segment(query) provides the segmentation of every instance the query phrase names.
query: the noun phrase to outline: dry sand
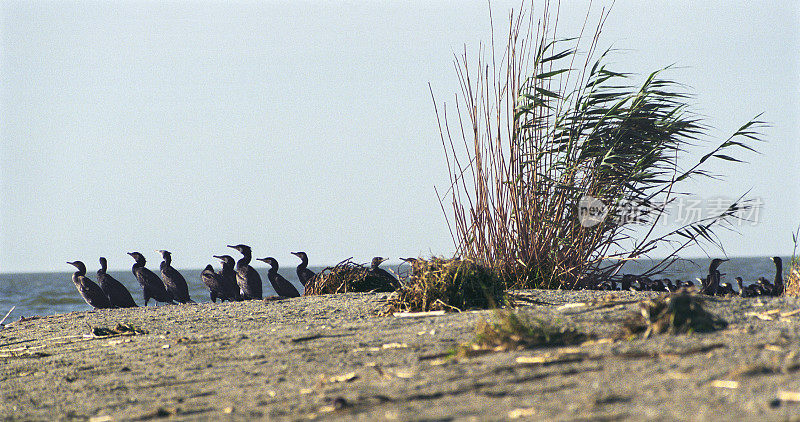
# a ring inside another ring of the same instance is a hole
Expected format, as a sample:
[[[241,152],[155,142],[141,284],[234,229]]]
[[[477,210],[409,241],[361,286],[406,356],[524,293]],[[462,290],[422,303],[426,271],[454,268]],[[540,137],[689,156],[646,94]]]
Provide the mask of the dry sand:
[[[521,292],[530,300],[521,310],[576,326],[599,339],[579,346],[490,353],[463,359],[448,358],[448,351],[472,338],[477,321],[496,315],[489,311],[408,318],[376,315],[387,294],[348,294],[236,303],[186,305],[70,313],[11,323],[0,331],[0,413],[6,420],[147,420],[165,417],[181,420],[210,419],[475,420],[746,420],[800,420],[800,311],[798,298],[712,298],[706,307],[731,323],[727,329],[712,334],[666,335],[630,341],[609,340],[626,314],[638,309],[636,302],[654,294],[548,291]],[[107,338],[84,337],[95,326],[111,327],[125,322],[147,330],[148,334]]]

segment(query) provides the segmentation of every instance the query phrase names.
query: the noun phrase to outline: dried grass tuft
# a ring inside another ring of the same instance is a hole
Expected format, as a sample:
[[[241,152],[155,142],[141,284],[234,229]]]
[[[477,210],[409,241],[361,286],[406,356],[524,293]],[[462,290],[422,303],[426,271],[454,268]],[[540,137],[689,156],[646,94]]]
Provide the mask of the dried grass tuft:
[[[800,258],[793,258],[790,265],[789,274],[785,284],[785,296],[800,296]]]
[[[697,332],[710,332],[726,328],[728,326],[726,321],[704,309],[703,305],[706,299],[702,295],[683,289],[675,293],[662,296],[656,299],[640,302],[640,312],[632,314],[624,325],[627,334],[632,335],[642,334],[645,339],[654,334],[677,334]]]
[[[402,287],[388,299],[386,309],[387,313],[398,312],[422,312],[442,310],[449,311],[460,311],[472,308],[493,308],[505,305],[505,284],[492,270],[465,259],[434,258],[428,259],[419,259],[409,260],[411,267],[410,273],[404,281]]]
[[[470,349],[486,349],[498,351],[519,350],[531,348],[564,346],[581,343],[589,339],[588,335],[574,328],[536,318],[520,312],[507,311],[498,313],[498,319],[494,322],[481,321],[476,329],[475,337]]]
[[[390,292],[394,291],[399,287],[397,281],[378,276],[371,272],[369,267],[364,265],[355,263],[350,258],[332,267],[327,267],[313,278],[305,287],[304,295],[317,295],[356,292]]]
[[[123,323],[119,323],[113,328],[102,327],[100,326],[96,327],[92,327],[92,335],[96,337],[102,337],[126,335],[148,334],[148,331],[139,327],[137,327],[131,324]]]

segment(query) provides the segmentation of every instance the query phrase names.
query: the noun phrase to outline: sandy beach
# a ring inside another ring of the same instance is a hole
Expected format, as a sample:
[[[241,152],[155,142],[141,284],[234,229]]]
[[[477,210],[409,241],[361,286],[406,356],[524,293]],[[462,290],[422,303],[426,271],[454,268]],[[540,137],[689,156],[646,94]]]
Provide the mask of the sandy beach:
[[[614,340],[623,319],[638,308],[637,301],[656,296],[652,293],[627,292],[519,291],[517,303],[523,312],[581,329],[595,338],[578,346],[481,353],[468,358],[453,358],[451,350],[472,339],[477,322],[496,317],[492,310],[414,317],[378,316],[387,294],[345,294],[233,303],[172,306],[76,312],[8,323],[0,332],[0,414],[7,420],[148,420],[166,417],[174,420],[231,419],[454,420],[800,420],[800,311],[800,298],[709,298],[706,308],[728,321],[728,328],[711,334],[661,335],[648,339]],[[146,330],[147,334],[105,337],[92,336],[92,327],[115,327],[119,322]]]

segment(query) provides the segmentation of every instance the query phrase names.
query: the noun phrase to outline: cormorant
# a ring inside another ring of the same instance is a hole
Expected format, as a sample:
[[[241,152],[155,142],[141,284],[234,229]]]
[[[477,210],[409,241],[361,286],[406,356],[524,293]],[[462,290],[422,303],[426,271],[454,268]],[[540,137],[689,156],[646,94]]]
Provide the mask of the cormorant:
[[[215,303],[218,296],[223,301],[227,296],[224,290],[224,283],[221,275],[217,274],[214,270],[212,265],[208,264],[202,272],[201,277],[205,285],[209,288],[211,301]]]
[[[96,309],[107,308],[111,308],[112,306],[102,289],[96,284],[85,276],[86,272],[86,268],[83,262],[79,261],[72,262],[67,262],[67,263],[76,267],[77,271],[73,273],[72,280],[74,284],[87,304]]]
[[[758,284],[760,288],[761,295],[766,295],[768,296],[773,295],[775,288],[773,284],[763,277],[759,277],[758,282]]]
[[[389,258],[378,257],[374,257],[371,262],[371,266],[368,272],[369,275],[383,279],[388,283],[388,291],[394,291],[401,287],[399,281],[391,274],[385,270],[378,267]]]
[[[782,259],[779,257],[772,257],[772,260],[775,265],[776,269],[776,274],[774,280],[774,285],[773,296],[781,296],[784,291],[784,287],[782,269]]]
[[[260,276],[254,268],[250,264],[252,257],[251,248],[246,245],[241,244],[237,245],[226,245],[240,252],[244,256],[236,263],[236,271],[237,275],[236,280],[241,292],[243,299],[262,299],[262,282]]]
[[[731,295],[735,293],[731,284],[727,282],[722,282],[719,286],[716,293],[718,295]]]
[[[107,273],[107,261],[105,257],[100,257],[99,260],[101,268],[97,271],[97,280],[100,287],[107,297],[111,305],[118,308],[133,307],[138,307],[127,288],[120,282]]]
[[[223,292],[226,294],[224,298],[220,296],[221,299],[228,300],[242,301],[242,299],[239,287],[237,283],[237,274],[234,268],[235,264],[235,260],[229,255],[223,255],[219,256],[215,255],[213,257],[219,259],[222,266],[222,269],[217,273],[222,277],[223,287]]]
[[[669,292],[669,288],[665,285],[664,281],[660,279],[657,279],[650,282],[650,286],[653,291],[662,292]]]
[[[739,289],[739,295],[743,297],[751,297],[758,296],[760,293],[758,286],[759,285],[753,284],[746,286],[743,285],[743,279],[740,277],[735,277],[735,280]]]
[[[721,275],[717,268],[718,268],[720,264],[728,260],[729,259],[722,259],[716,258],[712,260],[709,266],[709,272],[707,277],[702,284],[701,292],[710,295],[715,295],[719,286]]]
[[[166,250],[157,250],[162,256],[163,260],[160,265],[163,283],[167,290],[175,300],[181,303],[195,303],[191,299],[188,290],[188,286],[184,277],[175,269],[171,265],[171,253]]]
[[[268,278],[274,290],[279,296],[290,297],[299,297],[300,295],[297,289],[286,279],[278,273],[279,264],[273,257],[259,258],[256,260],[269,264],[271,267],[268,272]]]
[[[143,290],[144,306],[147,306],[149,299],[153,299],[158,302],[174,303],[172,295],[166,289],[162,280],[151,271],[145,267],[146,260],[142,254],[138,252],[130,252],[129,254],[136,262],[132,267],[132,271]]]
[[[625,291],[629,291],[633,290],[633,283],[636,279],[635,275],[631,274],[626,274],[622,276],[621,285],[621,290]]]
[[[305,252],[290,252],[294,255],[301,259],[302,263],[297,266],[296,271],[299,280],[304,287],[311,279],[317,275],[312,271],[307,268],[308,262],[308,258]]]

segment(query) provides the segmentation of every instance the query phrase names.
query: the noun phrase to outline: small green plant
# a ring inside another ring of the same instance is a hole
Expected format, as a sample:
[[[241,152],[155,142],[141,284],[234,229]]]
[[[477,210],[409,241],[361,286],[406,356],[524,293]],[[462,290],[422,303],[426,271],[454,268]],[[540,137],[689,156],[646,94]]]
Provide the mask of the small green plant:
[[[460,311],[472,308],[493,308],[505,305],[505,284],[492,270],[465,259],[421,258],[412,260],[410,275],[403,281],[403,286],[392,295],[387,302],[387,312],[419,312],[441,310]]]
[[[728,326],[726,321],[704,309],[703,304],[706,299],[701,295],[687,291],[680,291],[673,294],[665,295],[653,300],[644,301],[639,303],[640,311],[629,316],[624,325],[627,335],[634,335],[642,334],[645,339],[654,334],[678,334],[698,332],[710,332],[726,328]]]
[[[566,326],[557,322],[549,322],[518,311],[499,311],[494,322],[481,321],[476,328],[474,339],[468,344],[459,346],[455,351],[454,356],[468,356],[480,351],[503,351],[529,349],[533,348],[565,346],[582,343],[591,337],[575,328]]]
[[[388,292],[395,291],[398,286],[385,278],[372,274],[369,268],[363,265],[352,262],[350,258],[332,267],[327,267],[313,278],[305,287],[304,295],[313,295],[332,294],[354,292]]]

